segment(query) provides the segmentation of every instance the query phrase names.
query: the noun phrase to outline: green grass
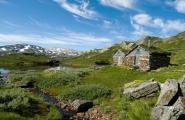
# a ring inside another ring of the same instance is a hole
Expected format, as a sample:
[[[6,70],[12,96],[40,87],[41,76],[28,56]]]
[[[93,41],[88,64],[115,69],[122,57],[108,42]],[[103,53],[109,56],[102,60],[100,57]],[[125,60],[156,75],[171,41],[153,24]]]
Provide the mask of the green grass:
[[[62,120],[62,116],[55,106],[53,105],[50,106],[50,110],[49,114],[48,114],[45,116],[41,116],[37,115],[32,117],[24,117],[19,115],[19,114],[8,112],[0,112],[0,120]]]
[[[156,45],[166,52],[172,52],[171,59],[171,64],[169,67],[157,69],[159,70],[155,70],[148,72],[137,70],[128,70],[126,66],[119,67],[111,66],[104,67],[100,69],[80,75],[80,80],[77,82],[73,79],[66,84],[58,84],[63,80],[61,77],[64,72],[58,72],[44,73],[38,74],[42,76],[36,83],[39,87],[43,87],[50,92],[59,95],[63,94],[67,91],[71,89],[74,91],[68,94],[68,97],[81,88],[75,89],[79,86],[86,86],[97,85],[101,84],[110,90],[111,94],[110,96],[93,98],[94,103],[98,105],[105,113],[114,115],[121,120],[150,120],[150,111],[157,101],[160,91],[157,92],[154,98],[148,99],[131,99],[127,96],[120,97],[120,89],[124,87],[125,84],[130,82],[139,80],[146,81],[152,78],[159,82],[165,82],[168,78],[177,80],[185,74],[185,66],[183,65],[185,60],[185,50],[184,46],[185,42],[185,39],[178,36],[171,37],[169,41],[163,42],[159,41],[161,40],[155,41],[156,38],[152,38],[151,42],[154,46],[156,41]],[[79,67],[92,67],[95,61],[102,61],[112,63],[112,55],[120,48],[123,52],[127,52],[118,44],[114,44],[116,45],[111,47],[103,53],[96,52],[92,51],[88,53],[83,54],[76,58],[71,59],[61,60],[62,64],[70,66]],[[66,98],[73,100],[75,98]],[[45,82],[48,85],[44,86]],[[48,79],[41,79],[44,78],[50,78]],[[55,81],[55,79],[58,75],[58,77]],[[71,82],[73,84],[67,84]],[[54,116],[58,116],[53,113]],[[89,97],[86,96],[84,99]],[[42,119],[42,117],[39,118]],[[49,117],[47,118],[53,118]],[[19,117],[21,116],[16,116]]]
[[[3,68],[16,70],[20,69],[18,70],[33,69],[42,69],[42,70],[47,68],[47,66],[42,66],[45,61],[47,60],[51,60],[52,59],[48,56],[33,56],[29,55],[17,54],[11,54],[13,55],[9,55],[1,56],[0,59],[0,66]],[[40,66],[36,68],[34,66]]]
[[[115,52],[119,49],[123,51],[122,52],[126,53],[129,51],[127,50],[126,49],[121,47],[119,44],[115,44],[115,45],[111,47],[106,51],[102,53],[97,52],[93,51],[87,52],[89,53],[85,53],[76,58],[71,59],[61,60],[61,63],[68,66],[79,67],[90,67],[94,65],[94,62],[105,62],[112,63],[112,57]],[[129,43],[130,42],[126,43],[129,44]]]

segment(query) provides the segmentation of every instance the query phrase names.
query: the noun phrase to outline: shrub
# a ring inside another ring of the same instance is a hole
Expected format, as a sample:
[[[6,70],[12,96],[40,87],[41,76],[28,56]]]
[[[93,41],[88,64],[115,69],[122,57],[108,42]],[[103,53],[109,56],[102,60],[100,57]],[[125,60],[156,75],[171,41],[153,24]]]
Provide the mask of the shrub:
[[[11,89],[6,89],[2,91],[0,91],[0,111],[12,111],[16,110],[20,111],[21,109],[23,112],[24,108],[26,108],[30,106],[29,101],[29,97],[26,96],[23,89],[19,88],[13,88]]]
[[[93,84],[91,85],[79,85],[75,87],[71,88],[68,89],[64,91],[61,95],[62,98],[66,100],[70,99],[71,100],[79,99],[90,100],[100,97],[107,97],[110,93],[109,89],[105,86],[100,84]]]
[[[11,72],[9,79],[10,77],[11,82],[26,82],[30,81],[31,82],[35,82],[39,80],[41,76],[39,75],[38,71],[28,70],[30,71],[16,71],[12,73]]]
[[[0,89],[4,87],[3,83],[4,84],[2,81],[3,80],[0,80]]]
[[[125,94],[122,98],[119,104],[119,105],[122,111],[123,110],[127,110],[128,108],[128,106],[129,102],[133,101],[133,99],[129,94]]]
[[[76,69],[63,72],[59,72],[61,71],[54,73],[53,73],[49,75],[42,77],[42,78],[40,77],[37,83],[39,85],[37,86],[46,87],[52,87],[57,86],[70,85],[74,86],[75,85],[79,85],[81,80],[81,76],[82,78],[83,76],[88,74],[91,70],[92,72],[92,69],[86,68],[84,69]]]

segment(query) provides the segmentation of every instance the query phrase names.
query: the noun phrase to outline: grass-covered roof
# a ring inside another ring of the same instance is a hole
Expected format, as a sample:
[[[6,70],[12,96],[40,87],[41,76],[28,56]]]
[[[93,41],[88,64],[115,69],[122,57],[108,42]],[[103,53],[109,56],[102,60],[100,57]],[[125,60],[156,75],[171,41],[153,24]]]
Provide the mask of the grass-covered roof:
[[[139,45],[135,47],[128,53],[126,54],[128,54],[132,51],[138,47],[140,47],[144,49],[144,50],[149,52],[151,54],[157,54],[166,55],[170,55],[171,53],[163,50],[158,47],[151,46],[149,47],[145,45]]]

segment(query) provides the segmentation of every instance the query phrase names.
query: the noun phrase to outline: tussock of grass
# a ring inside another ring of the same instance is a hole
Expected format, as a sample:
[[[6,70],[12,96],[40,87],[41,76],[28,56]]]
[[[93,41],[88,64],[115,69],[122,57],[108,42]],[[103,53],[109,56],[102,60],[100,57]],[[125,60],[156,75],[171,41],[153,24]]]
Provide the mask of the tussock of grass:
[[[94,84],[90,85],[81,85],[68,89],[65,90],[61,95],[62,98],[68,100],[82,99],[83,100],[92,100],[96,98],[103,97],[107,97],[110,93],[110,92],[106,86],[99,84],[96,85]]]

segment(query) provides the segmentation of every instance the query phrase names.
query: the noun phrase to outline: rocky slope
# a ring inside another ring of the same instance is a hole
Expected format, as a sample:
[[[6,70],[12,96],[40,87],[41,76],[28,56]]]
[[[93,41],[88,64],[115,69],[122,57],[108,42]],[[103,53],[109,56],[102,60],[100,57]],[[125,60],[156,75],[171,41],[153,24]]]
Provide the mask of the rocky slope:
[[[0,46],[0,54],[11,54],[26,53],[33,53],[35,55],[49,55],[53,57],[74,57],[79,55],[83,52],[74,50],[71,49],[57,48],[44,48],[39,46],[27,44],[16,44],[14,45]]]

